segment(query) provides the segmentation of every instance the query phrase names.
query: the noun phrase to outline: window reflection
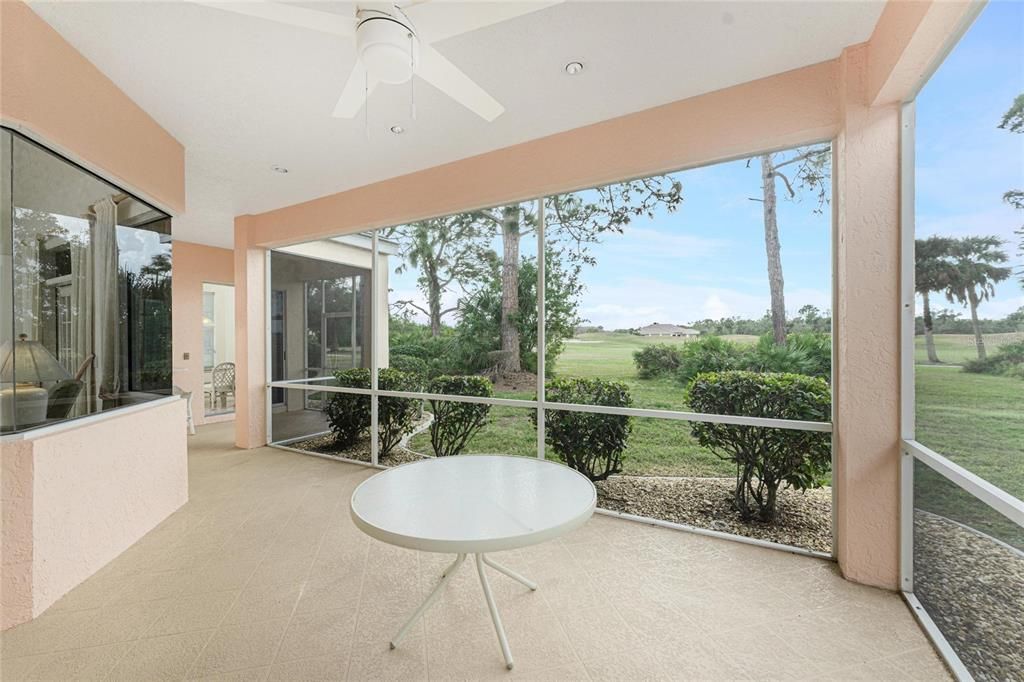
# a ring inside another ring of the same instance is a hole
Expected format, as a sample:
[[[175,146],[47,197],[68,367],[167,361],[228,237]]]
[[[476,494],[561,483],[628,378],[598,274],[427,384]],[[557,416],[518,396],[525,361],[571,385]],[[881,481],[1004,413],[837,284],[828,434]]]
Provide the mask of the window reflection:
[[[0,428],[7,431],[44,425],[171,394],[171,258],[170,221],[168,216],[16,134],[4,130],[4,184],[11,189],[3,194],[5,264],[0,274],[13,292],[9,303],[4,301],[0,359]]]

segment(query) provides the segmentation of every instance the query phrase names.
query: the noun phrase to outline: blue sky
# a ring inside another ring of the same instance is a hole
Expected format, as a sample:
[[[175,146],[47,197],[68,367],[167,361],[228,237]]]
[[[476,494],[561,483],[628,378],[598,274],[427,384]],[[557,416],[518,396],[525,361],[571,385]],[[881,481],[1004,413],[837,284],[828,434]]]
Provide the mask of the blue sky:
[[[769,306],[761,203],[749,200],[761,196],[759,162],[755,159],[749,168],[743,159],[673,174],[683,185],[684,202],[678,211],[632,222],[621,235],[609,235],[592,250],[598,264],[585,270],[581,314],[587,321],[610,329],[636,327],[655,322],[686,323],[709,317],[761,317]],[[940,233],[948,235],[997,234],[1008,240],[1024,219],[1000,201],[1005,190],[1024,186],[1024,135],[1013,135],[995,127],[1016,94],[1024,91],[1024,2],[992,2],[918,97],[917,122],[917,235]],[[831,209],[815,214],[816,199],[810,192],[788,201],[780,184],[778,209],[787,309],[791,316],[806,303],[830,309]],[[1024,293],[1015,281],[1000,285],[994,300],[981,305],[982,316],[1001,317],[1024,305]],[[423,298],[416,291],[414,271],[391,276],[392,298]],[[536,253],[535,245],[524,240],[523,253]],[[1007,245],[1017,264],[1016,241]],[[447,298],[453,302],[458,292],[450,292]]]
[[[1012,209],[1000,200],[1005,190],[1024,189],[1024,134],[1013,134],[996,127],[1015,97],[1024,91],[1024,3],[1011,1],[991,1],[967,33],[917,97],[916,128],[916,228],[918,237],[939,234],[947,236],[996,235],[1008,241],[1006,249],[1014,266],[1022,265],[1013,231],[1024,222],[1024,212]],[[979,307],[981,316],[1000,318],[1024,305],[1024,292],[1015,278],[997,286],[995,298]],[[959,312],[962,308],[942,301],[942,305]]]

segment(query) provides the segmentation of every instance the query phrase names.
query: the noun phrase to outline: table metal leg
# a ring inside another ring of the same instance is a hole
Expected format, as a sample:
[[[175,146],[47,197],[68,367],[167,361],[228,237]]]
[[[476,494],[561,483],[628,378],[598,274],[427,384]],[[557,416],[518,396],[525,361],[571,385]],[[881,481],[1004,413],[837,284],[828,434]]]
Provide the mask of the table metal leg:
[[[466,554],[459,554],[453,562],[443,573],[439,583],[391,641],[390,648],[393,649],[398,645],[411,628],[434,603],[445,585],[458,568],[466,558]]]
[[[507,639],[501,621],[484,569],[484,563],[486,560],[483,554],[476,554],[475,557],[478,575],[481,583],[485,598],[506,664],[509,670],[513,669],[514,664]]]
[[[512,570],[494,561],[485,555],[482,555],[485,564],[514,580],[524,585],[532,591],[538,590],[538,585],[532,581]]]

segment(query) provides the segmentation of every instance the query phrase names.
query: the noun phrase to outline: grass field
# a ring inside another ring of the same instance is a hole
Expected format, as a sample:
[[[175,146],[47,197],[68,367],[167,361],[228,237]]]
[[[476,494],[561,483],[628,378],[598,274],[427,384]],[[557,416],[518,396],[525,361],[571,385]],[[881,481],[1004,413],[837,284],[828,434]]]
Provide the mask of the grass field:
[[[940,334],[935,336],[936,353],[941,363],[958,365],[970,360],[977,358],[974,336],[970,334]],[[984,334],[984,340],[987,352],[991,353],[997,350],[1003,344],[1024,340],[1024,332],[1013,332],[997,334]],[[927,364],[927,356],[924,337],[919,335],[915,339],[915,364]]]

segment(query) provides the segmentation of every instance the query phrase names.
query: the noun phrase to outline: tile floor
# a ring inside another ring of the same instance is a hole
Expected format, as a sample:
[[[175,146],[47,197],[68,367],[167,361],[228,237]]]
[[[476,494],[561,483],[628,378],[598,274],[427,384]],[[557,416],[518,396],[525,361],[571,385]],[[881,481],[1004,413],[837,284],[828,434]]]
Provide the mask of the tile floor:
[[[460,570],[442,599],[396,651],[387,642],[436,579],[449,558],[401,550],[367,539],[350,522],[347,504],[352,489],[373,472],[365,468],[272,449],[244,452],[231,449],[232,424],[204,426],[190,441],[191,502],[36,620],[2,634],[0,673],[3,680],[217,680],[448,679],[640,680],[663,679],[948,679],[948,674],[900,599],[894,594],[847,583],[828,562],[599,516],[563,540],[501,555],[501,561],[541,583],[535,594],[496,573],[491,579],[517,663],[514,671],[506,672],[474,571]]]

